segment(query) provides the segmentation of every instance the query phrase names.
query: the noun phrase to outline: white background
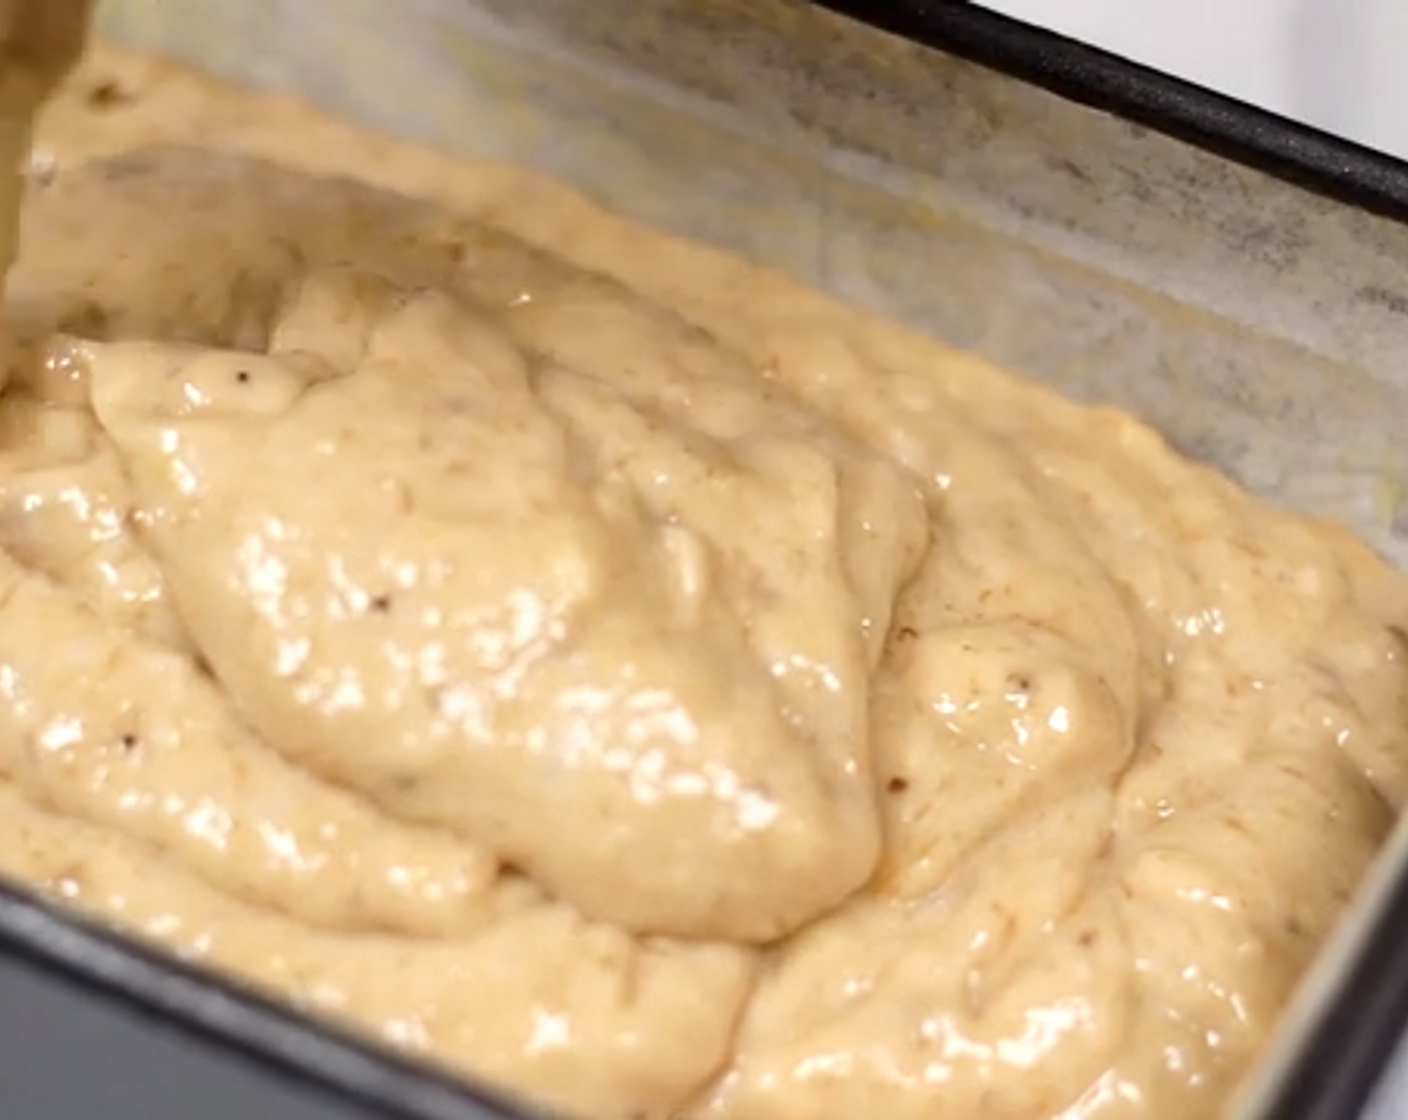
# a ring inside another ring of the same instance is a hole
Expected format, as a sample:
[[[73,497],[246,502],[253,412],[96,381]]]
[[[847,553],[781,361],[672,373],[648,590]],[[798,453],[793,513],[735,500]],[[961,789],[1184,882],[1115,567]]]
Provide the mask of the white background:
[[[1061,33],[1408,160],[1408,0],[983,0],[984,6]]]

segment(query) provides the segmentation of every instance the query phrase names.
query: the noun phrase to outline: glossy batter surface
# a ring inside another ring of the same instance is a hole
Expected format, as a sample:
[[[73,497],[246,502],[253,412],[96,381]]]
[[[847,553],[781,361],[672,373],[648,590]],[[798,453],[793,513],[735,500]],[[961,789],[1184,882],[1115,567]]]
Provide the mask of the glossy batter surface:
[[[118,923],[411,1048],[588,1118],[726,1120],[1180,1117],[1210,1115],[1236,1084],[1399,810],[1408,784],[1408,584],[1343,532],[1276,512],[1173,452],[1129,416],[1083,408],[744,265],[609,217],[561,187],[510,169],[464,166],[359,133],[295,104],[220,88],[165,65],[100,50],[40,128],[58,170],[33,196],[11,299],[26,344],[0,414],[0,867]]]

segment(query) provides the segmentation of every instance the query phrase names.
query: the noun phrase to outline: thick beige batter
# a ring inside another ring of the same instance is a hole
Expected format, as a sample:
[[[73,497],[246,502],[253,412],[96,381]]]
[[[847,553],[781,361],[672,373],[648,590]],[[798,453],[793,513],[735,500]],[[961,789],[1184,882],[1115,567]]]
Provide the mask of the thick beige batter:
[[[0,866],[83,907],[390,1039],[584,1116],[624,1120],[938,1120],[1211,1116],[1261,1048],[1292,987],[1366,867],[1408,792],[1408,584],[1344,533],[1265,508],[1122,414],[1088,410],[732,260],[621,222],[555,185],[512,170],[457,165],[151,62],[100,50],[42,124],[59,170],[33,200],[11,298],[30,345],[0,410]]]

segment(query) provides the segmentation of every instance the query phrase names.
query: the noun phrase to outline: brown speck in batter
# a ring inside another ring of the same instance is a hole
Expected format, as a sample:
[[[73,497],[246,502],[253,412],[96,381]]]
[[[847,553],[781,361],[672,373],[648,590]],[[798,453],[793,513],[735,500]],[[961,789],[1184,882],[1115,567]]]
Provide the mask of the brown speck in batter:
[[[86,96],[86,103],[95,110],[108,110],[128,104],[132,99],[132,95],[114,80],[104,80],[91,87]]]

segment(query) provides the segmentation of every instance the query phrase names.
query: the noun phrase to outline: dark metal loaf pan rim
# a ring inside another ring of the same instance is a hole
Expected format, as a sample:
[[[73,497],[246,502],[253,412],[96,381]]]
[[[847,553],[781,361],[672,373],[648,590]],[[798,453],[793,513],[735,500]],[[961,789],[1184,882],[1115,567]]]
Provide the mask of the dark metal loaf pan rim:
[[[1109,113],[1347,205],[1401,221],[1408,221],[1408,162],[1201,87],[1086,44],[962,0],[812,0],[818,6],[1010,76],[1070,100]]]
[[[31,894],[26,887],[0,881],[0,970],[23,968],[49,992],[95,1001],[123,1014],[124,1046],[143,1047],[159,1039],[164,1047],[214,1056],[258,1093],[271,1077],[298,1091],[310,1116],[320,1120],[542,1120],[541,1115],[522,1110],[491,1091],[403,1057],[357,1035],[320,1022],[281,1001],[174,957],[161,949]],[[11,1087],[0,1083],[0,1113],[9,1116],[18,1103],[8,1097]],[[36,1027],[11,1020],[2,1022],[7,1039]],[[66,1039],[41,1035],[25,1044],[65,1047]],[[241,1102],[244,1114],[256,1120],[263,1114],[258,1099]],[[83,1076],[82,1054],[72,1057],[74,1076]],[[58,1120],[57,1116],[25,1114],[25,1120]],[[14,1011],[0,1004],[0,1021]]]

